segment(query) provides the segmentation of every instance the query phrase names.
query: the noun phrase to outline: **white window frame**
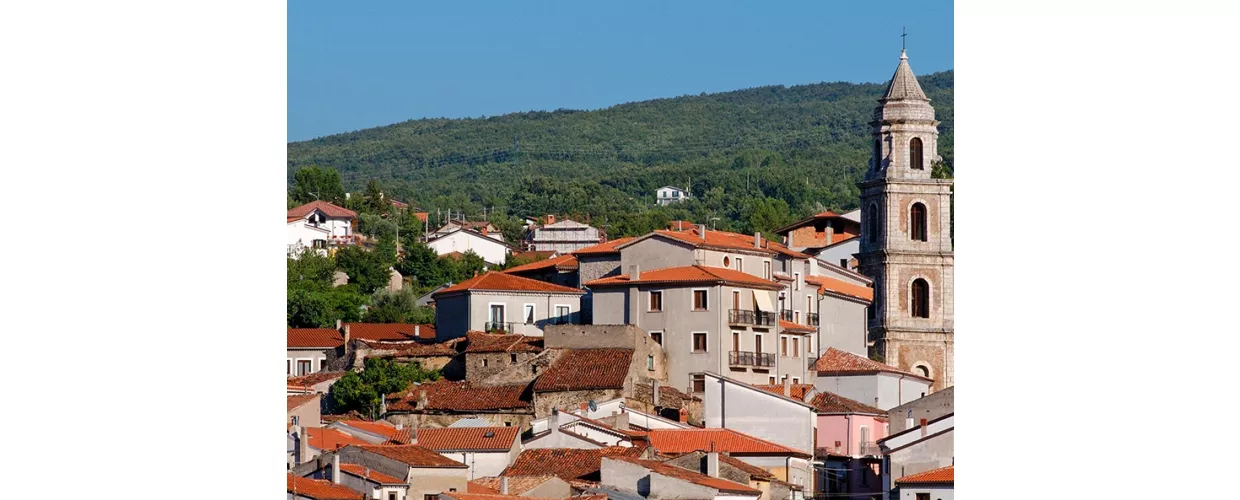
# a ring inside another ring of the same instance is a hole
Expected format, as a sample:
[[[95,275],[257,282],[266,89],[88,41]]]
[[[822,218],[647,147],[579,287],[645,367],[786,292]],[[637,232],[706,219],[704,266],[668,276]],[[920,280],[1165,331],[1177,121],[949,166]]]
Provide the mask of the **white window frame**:
[[[690,345],[690,352],[695,354],[702,353],[709,353],[709,339],[710,337],[709,332],[703,331],[692,331],[689,337]],[[702,334],[705,340],[705,349],[700,351],[695,348],[694,344],[694,340],[697,334]]]
[[[690,311],[698,312],[705,311],[710,311],[709,304],[709,290],[711,289],[705,288],[691,288],[690,305]],[[694,294],[698,291],[703,291],[705,294],[705,308],[701,309],[696,309],[693,298]]]
[[[772,280],[772,265],[770,260],[764,260],[764,279],[768,280]]]
[[[487,311],[488,313],[486,322],[495,323],[493,320],[496,319],[491,316],[491,311],[495,305],[501,306],[503,312],[503,317],[504,321],[499,322],[502,323],[506,323],[508,318],[506,309],[507,303],[503,302],[489,302]]]
[[[663,339],[664,331],[660,330],[653,330],[648,332],[649,336],[650,334],[652,341],[653,339],[653,335],[657,333],[658,335],[659,333],[659,340],[655,343],[661,345],[664,339],[665,341],[664,337]]]
[[[555,315],[556,321],[567,321],[571,323],[573,311],[570,304],[554,304]],[[566,314],[560,314],[561,308],[566,309]],[[563,324],[570,324],[568,323],[560,323]]]
[[[793,291],[799,291],[801,287],[801,274],[798,272],[793,272]]]
[[[762,339],[763,341],[763,334],[755,333],[754,337],[755,341],[754,340],[755,348],[755,353],[766,352],[762,350],[763,344]]]
[[[651,290],[647,292],[647,312],[663,312],[664,305],[663,300],[663,290]],[[652,299],[653,294],[658,294],[660,297],[660,309],[656,310],[652,309],[651,305]]]
[[[743,258],[739,257],[736,257],[735,260],[736,266],[736,270],[740,272],[743,272]]]
[[[315,358],[294,358],[295,362],[294,363],[295,372],[296,376],[302,376],[311,374],[315,373],[314,368],[314,362]],[[300,374],[296,374],[298,368],[301,361],[307,361],[310,365],[310,371]]]
[[[523,324],[535,324],[537,321],[537,308],[535,303],[523,303],[523,313],[522,320]],[[526,311],[527,307],[532,313],[527,316]],[[532,322],[527,322],[532,318]]]

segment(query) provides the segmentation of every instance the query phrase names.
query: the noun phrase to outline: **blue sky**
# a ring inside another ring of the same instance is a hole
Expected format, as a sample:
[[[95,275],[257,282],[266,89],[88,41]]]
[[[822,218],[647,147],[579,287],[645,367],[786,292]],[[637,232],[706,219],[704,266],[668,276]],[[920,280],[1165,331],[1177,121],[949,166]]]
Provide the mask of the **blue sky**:
[[[288,140],[301,140],[426,117],[472,117],[557,108],[596,109],[626,102],[776,84],[791,85],[829,81],[875,82],[888,80],[898,61],[901,26],[907,26],[910,63],[919,75],[953,68],[953,2],[892,0],[887,2],[682,0],[678,1],[454,1],[448,2],[291,0],[288,6]]]

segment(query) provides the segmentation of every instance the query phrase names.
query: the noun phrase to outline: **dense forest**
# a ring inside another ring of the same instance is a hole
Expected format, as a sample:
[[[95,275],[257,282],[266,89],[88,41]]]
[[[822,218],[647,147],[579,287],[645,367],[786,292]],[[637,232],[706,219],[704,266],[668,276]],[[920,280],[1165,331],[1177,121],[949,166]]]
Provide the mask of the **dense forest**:
[[[516,236],[517,217],[550,214],[573,217],[606,229],[610,237],[641,234],[678,218],[741,232],[765,231],[820,210],[848,211],[857,207],[859,192],[854,183],[862,178],[869,161],[869,120],[886,84],[825,83],[787,87],[773,86],[631,103],[590,111],[527,112],[472,119],[423,119],[288,144],[289,204],[304,201],[293,181],[296,171],[312,166],[335,170],[344,189],[353,192],[369,187],[431,213],[432,219],[460,211],[468,219],[492,219],[507,235]],[[936,175],[951,175],[953,154],[953,71],[918,77],[941,122],[939,145],[943,163],[936,168]],[[655,190],[664,185],[690,186],[694,199],[666,207],[655,207]]]

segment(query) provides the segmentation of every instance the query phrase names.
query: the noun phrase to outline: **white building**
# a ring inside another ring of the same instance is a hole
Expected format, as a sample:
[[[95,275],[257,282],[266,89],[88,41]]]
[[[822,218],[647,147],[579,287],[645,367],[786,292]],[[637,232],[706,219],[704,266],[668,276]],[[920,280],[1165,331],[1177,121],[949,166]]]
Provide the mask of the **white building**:
[[[529,232],[529,249],[536,251],[553,251],[563,254],[599,244],[602,240],[598,229],[588,225],[571,220],[556,221],[554,215],[546,215],[546,224],[540,227],[533,227]]]
[[[453,460],[466,464],[469,468],[469,479],[497,476],[514,461],[521,450],[520,428],[515,426],[501,427],[486,427],[428,428],[417,429],[415,434],[416,444],[434,451]]]
[[[895,481],[900,500],[954,500],[954,466],[945,467],[903,477]]]
[[[885,410],[919,399],[930,393],[933,381],[919,364],[916,369],[923,372],[919,374],[904,371],[836,348],[828,348],[813,366],[816,376],[814,383],[816,389],[821,392],[830,392],[869,405]]]
[[[287,234],[287,253],[295,258],[302,249],[314,249],[324,253],[329,246],[353,245],[357,218],[356,212],[332,204],[319,200],[288,210],[286,222]]]
[[[727,428],[810,454],[814,453],[814,429],[816,422],[816,412],[812,406],[795,399],[763,390],[751,385],[707,371],[704,398],[705,427],[710,428]],[[789,379],[785,378],[785,384],[789,384]]]
[[[510,253],[516,249],[499,238],[489,236],[471,229],[457,228],[430,239],[426,244],[440,256],[456,253],[465,253],[471,250],[482,258],[487,264],[498,266],[503,264]]]
[[[691,197],[690,192],[673,186],[665,186],[657,189],[657,204],[661,206],[682,201]]]

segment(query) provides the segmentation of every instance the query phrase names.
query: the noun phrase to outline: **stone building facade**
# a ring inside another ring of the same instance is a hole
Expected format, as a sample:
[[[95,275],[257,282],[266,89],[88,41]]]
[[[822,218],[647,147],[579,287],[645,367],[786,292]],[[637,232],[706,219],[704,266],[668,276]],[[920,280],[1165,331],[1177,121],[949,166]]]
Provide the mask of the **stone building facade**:
[[[899,65],[871,123],[873,139],[872,162],[863,182],[858,184],[861,191],[862,229],[858,271],[874,279],[875,293],[874,313],[868,324],[870,356],[907,371],[934,379],[933,391],[953,385],[953,271],[954,265],[950,220],[952,180],[931,178],[932,162],[937,159],[938,122],[934,111],[902,52]]]

